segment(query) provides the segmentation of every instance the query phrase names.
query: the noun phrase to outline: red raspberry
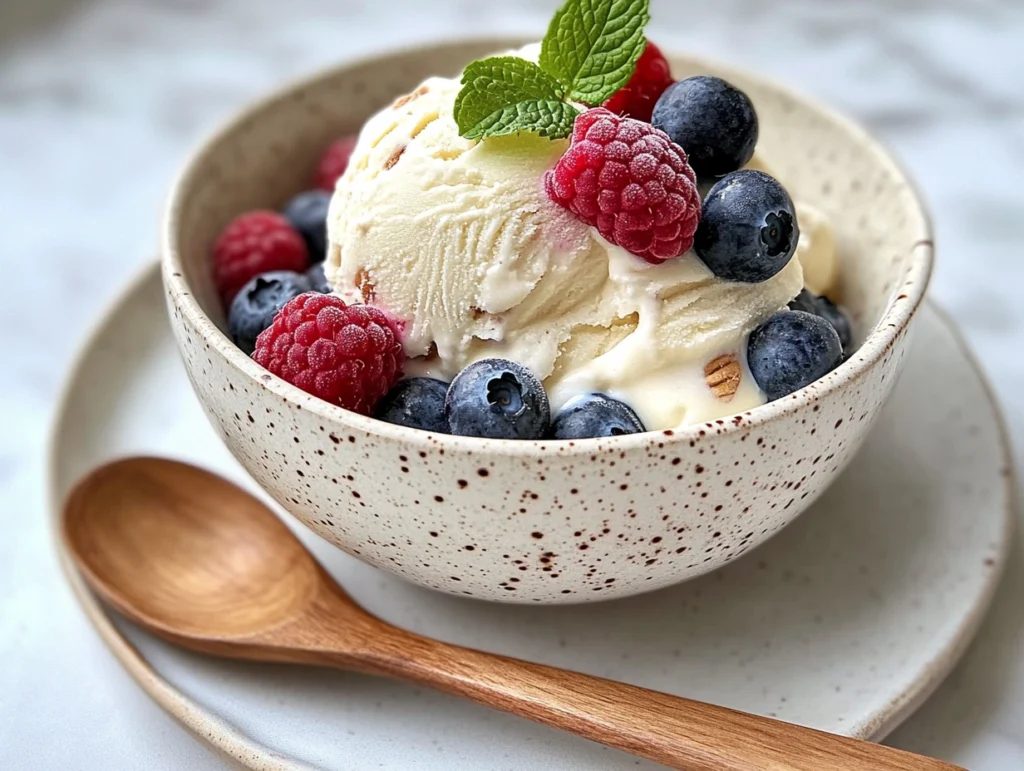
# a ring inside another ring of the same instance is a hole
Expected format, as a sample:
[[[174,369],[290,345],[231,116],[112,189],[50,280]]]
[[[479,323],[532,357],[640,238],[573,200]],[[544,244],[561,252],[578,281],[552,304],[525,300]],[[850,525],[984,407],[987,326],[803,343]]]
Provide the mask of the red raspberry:
[[[304,240],[285,218],[273,211],[254,211],[237,217],[223,230],[214,247],[213,263],[215,281],[226,310],[243,286],[253,278],[267,272],[284,270],[298,272],[304,272],[309,264],[308,250]]]
[[[309,292],[299,295],[285,304],[275,317],[271,325],[258,336],[252,358],[266,369],[310,394],[354,412],[369,414],[377,403],[402,376],[405,357],[400,337],[403,324],[379,308],[363,305],[348,305],[337,296]]]
[[[654,108],[659,98],[673,82],[669,64],[662,53],[655,44],[648,42],[646,49],[639,59],[634,73],[626,85],[602,105],[613,113],[647,122],[651,121]]]
[[[329,146],[320,159],[315,176],[315,186],[329,192],[333,192],[338,179],[346,170],[352,153],[357,141],[357,137],[353,135],[340,138]]]
[[[576,117],[570,148],[545,176],[546,193],[555,202],[570,210],[586,223],[596,227],[605,238],[649,262],[658,263],[678,256],[691,249],[702,209],[694,175],[684,150],[670,141],[666,134],[641,121],[620,117],[603,108],[594,108]]]

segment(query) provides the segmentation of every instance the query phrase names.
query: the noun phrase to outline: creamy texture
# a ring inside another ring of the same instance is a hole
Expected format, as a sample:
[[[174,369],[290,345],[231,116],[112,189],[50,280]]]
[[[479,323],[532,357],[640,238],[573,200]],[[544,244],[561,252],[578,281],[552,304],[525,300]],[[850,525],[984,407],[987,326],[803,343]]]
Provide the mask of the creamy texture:
[[[651,265],[613,245],[545,196],[542,177],[565,151],[569,143],[525,135],[474,142],[461,138],[451,114],[460,81],[434,78],[366,122],[346,173],[339,181],[330,209],[327,277],[347,300],[373,302],[406,320],[405,348],[412,360],[408,371],[448,380],[473,361],[498,355],[528,366],[544,382],[555,410],[577,394],[600,391],[631,404],[649,429],[667,429],[748,409],[766,401],[745,366],[746,335],[798,293],[804,281],[800,260],[794,258],[780,274],[758,285],[720,281],[691,253],[661,265]],[[735,357],[740,375],[734,394],[713,392],[704,367],[722,355]]]
[[[838,262],[836,242],[831,225],[824,214],[817,208],[805,203],[796,203],[797,218],[801,231],[796,257],[800,260],[803,269],[805,287],[815,294],[828,296],[835,300],[838,277]]]

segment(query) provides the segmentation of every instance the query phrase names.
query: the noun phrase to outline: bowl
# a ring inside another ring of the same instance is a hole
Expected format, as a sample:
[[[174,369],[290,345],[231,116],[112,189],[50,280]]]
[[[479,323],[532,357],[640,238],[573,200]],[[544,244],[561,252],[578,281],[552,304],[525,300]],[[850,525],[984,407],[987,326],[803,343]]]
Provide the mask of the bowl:
[[[831,218],[840,250],[842,298],[854,321],[860,348],[827,377],[783,399],[725,419],[660,432],[569,442],[519,442],[430,434],[384,423],[329,405],[272,376],[232,345],[211,276],[210,249],[221,227],[244,210],[279,206],[307,185],[321,148],[338,135],[357,131],[367,117],[432,74],[453,75],[472,59],[520,45],[521,41],[489,39],[449,43],[396,52],[332,69],[285,88],[249,107],[199,147],[174,184],[162,228],[162,269],[173,330],[195,391],[208,417],[235,457],[278,503],[317,534],[352,555],[426,587],[481,599],[523,603],[579,603],[633,595],[700,576],[757,547],[804,511],[843,469],[861,444],[903,367],[910,322],[923,297],[932,264],[932,237],[923,204],[906,176],[876,140],[832,111],[756,76],[687,56],[671,56],[675,76],[716,73],[748,92],[761,116],[760,151],[797,199],[814,203]]]

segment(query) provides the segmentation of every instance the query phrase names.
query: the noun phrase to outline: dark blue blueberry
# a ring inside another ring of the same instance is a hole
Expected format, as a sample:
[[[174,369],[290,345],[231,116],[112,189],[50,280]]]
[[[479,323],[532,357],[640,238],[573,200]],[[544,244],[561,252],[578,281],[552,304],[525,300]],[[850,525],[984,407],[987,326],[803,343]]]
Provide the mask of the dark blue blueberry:
[[[826,297],[818,297],[818,314],[832,325],[838,334],[845,353],[851,352],[853,339],[851,322],[845,312]]]
[[[374,413],[375,418],[394,424],[437,433],[449,433],[447,421],[444,414],[445,399],[449,385],[440,380],[424,377],[419,377],[400,381],[378,404]]]
[[[327,280],[325,275],[323,262],[318,262],[307,270],[306,276],[310,283],[311,289],[322,294],[328,294],[332,292],[332,288]]]
[[[673,84],[660,96],[653,113],[652,124],[685,150],[690,164],[700,179],[713,179],[739,169],[747,163],[753,155],[758,136],[758,121],[756,111],[747,95],[724,80],[711,76],[694,76]]]
[[[788,304],[789,310],[797,310],[813,314],[818,316],[818,297],[805,288]]]
[[[573,399],[556,415],[552,422],[549,437],[556,439],[578,439],[615,436],[645,432],[646,428],[633,410],[624,403],[601,394],[591,394]]]
[[[795,252],[799,238],[799,229],[792,200],[783,187],[770,175],[754,170],[741,170],[728,175],[715,185],[704,200],[700,222],[695,236],[694,251],[717,277],[727,280],[755,283],[767,280],[785,268]]]
[[[249,356],[253,352],[258,335],[270,325],[274,317],[283,305],[293,298],[311,289],[308,279],[304,274],[287,271],[277,271],[260,275],[249,281],[236,296],[230,305],[228,317],[229,332],[236,345]]]
[[[445,403],[445,413],[451,434],[506,439],[540,439],[547,433],[550,421],[550,409],[546,393],[541,383],[530,371],[518,364],[504,359],[485,359],[470,365],[457,375],[448,390]]]
[[[320,190],[312,190],[300,194],[291,199],[282,211],[283,215],[302,236],[307,245],[311,262],[320,262],[325,259],[327,250],[327,218],[331,197],[330,193]]]
[[[843,310],[830,301],[827,297],[815,295],[804,288],[797,297],[789,303],[789,309],[803,311],[819,316],[829,322],[837,332],[845,352],[849,352],[852,346],[852,326],[850,321]]]
[[[749,336],[747,355],[749,367],[755,381],[770,401],[781,398],[814,382],[835,368],[841,362],[843,351],[839,336],[830,324],[819,316],[801,311],[781,311],[771,317]]]

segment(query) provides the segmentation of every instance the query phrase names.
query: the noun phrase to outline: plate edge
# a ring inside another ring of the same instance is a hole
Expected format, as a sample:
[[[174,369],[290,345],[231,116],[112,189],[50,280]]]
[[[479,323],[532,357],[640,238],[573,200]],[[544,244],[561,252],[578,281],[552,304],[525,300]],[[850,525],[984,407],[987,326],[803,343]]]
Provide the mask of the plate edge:
[[[898,697],[890,703],[891,714],[881,718],[876,726],[866,725],[863,737],[880,743],[924,704],[939,688],[960,661],[973,641],[987,615],[1005,572],[1017,527],[1016,516],[1019,504],[1015,457],[1008,426],[998,397],[978,356],[951,314],[929,297],[925,297],[925,302],[938,318],[977,375],[987,401],[996,419],[1003,463],[1001,471],[1005,504],[1003,520],[1003,529],[995,562],[990,571],[980,600],[972,610],[950,644],[941,652],[937,663],[927,670]]]
[[[257,742],[223,719],[191,699],[160,676],[114,624],[99,600],[88,587],[75,567],[61,539],[58,521],[63,502],[57,489],[58,439],[62,432],[68,405],[80,373],[99,337],[122,307],[150,281],[160,281],[160,264],[155,260],[137,270],[91,324],[79,343],[64,380],[47,431],[45,464],[46,472],[46,502],[51,541],[56,549],[62,571],[88,620],[121,665],[151,699],[195,738],[220,754],[254,771],[309,771],[311,767],[277,753]]]

